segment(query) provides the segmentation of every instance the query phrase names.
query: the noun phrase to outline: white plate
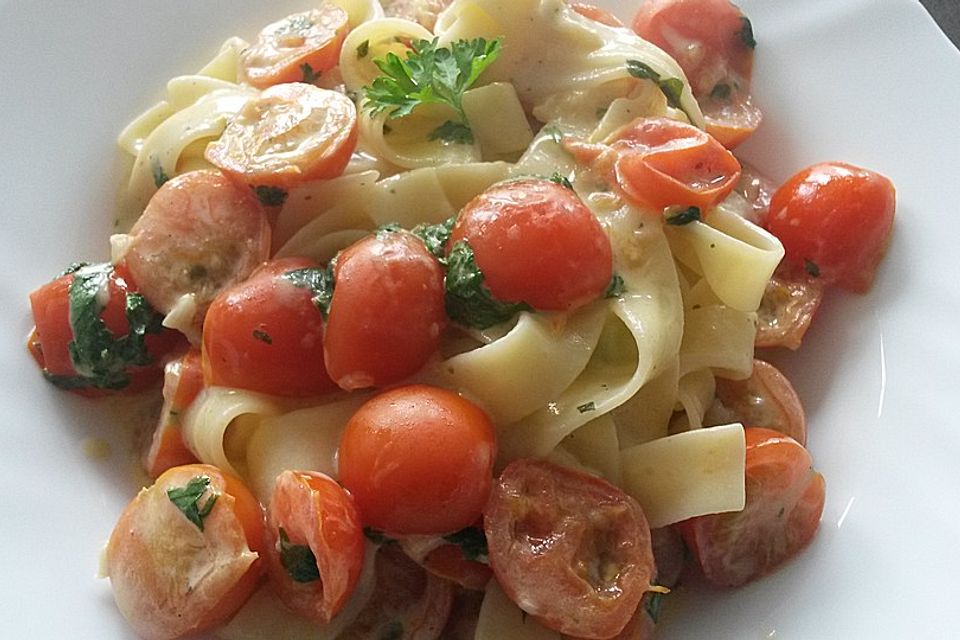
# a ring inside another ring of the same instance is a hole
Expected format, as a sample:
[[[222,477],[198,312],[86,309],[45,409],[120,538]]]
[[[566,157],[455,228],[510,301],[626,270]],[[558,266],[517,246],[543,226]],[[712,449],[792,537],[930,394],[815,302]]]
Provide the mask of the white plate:
[[[955,117],[960,98],[960,57],[917,2],[906,0],[742,0],[758,39],[754,95],[767,116],[759,133],[744,149],[747,158],[779,179],[812,162],[838,158],[889,174],[899,189],[895,236],[874,288],[866,297],[831,292],[801,352],[781,360],[809,408],[811,453],[827,479],[828,495],[820,533],[810,549],[778,573],[734,592],[684,588],[667,602],[661,638],[946,638],[960,628],[956,581],[960,568],[960,437],[956,403],[960,366],[958,257],[955,245],[960,202],[960,130]],[[306,3],[235,0],[226,12],[221,3],[180,0],[133,4],[123,0],[53,3],[0,0],[0,182],[6,231],[2,239],[2,355],[3,423],[0,427],[0,603],[0,636],[11,638],[130,638],[113,605],[107,582],[94,580],[98,551],[134,487],[131,428],[114,420],[103,406],[58,392],[43,381],[23,346],[30,325],[26,295],[76,259],[106,259],[114,192],[121,179],[114,140],[121,126],[160,96],[165,79],[202,65],[229,34],[253,36],[259,26]],[[84,452],[91,437],[109,440],[112,454],[100,460]],[[607,7],[634,3],[607,0]]]

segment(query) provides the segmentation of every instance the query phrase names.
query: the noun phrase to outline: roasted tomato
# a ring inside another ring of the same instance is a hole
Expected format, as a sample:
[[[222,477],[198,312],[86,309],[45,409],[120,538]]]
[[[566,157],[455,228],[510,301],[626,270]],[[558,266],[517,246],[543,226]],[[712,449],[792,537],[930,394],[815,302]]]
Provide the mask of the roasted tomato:
[[[735,419],[746,426],[755,427],[763,427],[791,437],[802,445],[806,444],[806,430],[805,413],[799,397],[788,379],[772,365],[764,361],[755,358],[751,375],[747,380],[716,379],[716,394],[719,401],[732,412]]]

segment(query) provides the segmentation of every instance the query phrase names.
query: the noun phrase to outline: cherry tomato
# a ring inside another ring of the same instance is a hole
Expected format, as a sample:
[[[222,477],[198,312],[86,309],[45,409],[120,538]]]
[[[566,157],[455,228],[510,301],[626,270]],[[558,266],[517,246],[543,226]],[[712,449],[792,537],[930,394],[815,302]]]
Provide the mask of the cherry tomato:
[[[324,326],[322,314],[313,301],[314,291],[295,278],[299,272],[320,268],[314,261],[303,258],[285,258],[266,263],[248,279],[222,292],[210,306],[203,326],[203,364],[205,381],[209,385],[236,387],[274,395],[300,397],[323,394],[336,389],[326,370],[323,351]]]
[[[784,270],[778,270],[767,284],[758,310],[757,329],[755,346],[761,348],[782,346],[794,350],[800,347],[803,338],[822,300],[823,294],[823,283],[818,279],[808,275],[780,273]]]
[[[510,599],[548,628],[573,636],[589,638],[610,638],[621,632],[631,619],[656,572],[648,524],[641,508],[634,499],[604,480],[543,461],[522,458],[504,468],[485,510],[484,526],[488,543],[490,564],[498,581]]]
[[[112,533],[106,549],[106,563],[115,599],[120,611],[140,637],[150,640],[172,639],[212,629],[228,620],[252,594],[262,577],[263,519],[259,504],[239,479],[212,466],[199,464],[176,467],[164,472],[151,487],[141,491],[125,509]]]
[[[575,1],[568,1],[568,5],[577,13],[585,17],[610,27],[622,27],[625,25],[617,17],[608,11],[591,3]]]
[[[422,385],[409,385],[386,391],[363,404],[347,423],[341,439],[339,454],[340,481],[353,495],[366,524],[380,530],[400,534],[443,534],[458,531],[474,523],[479,517],[490,492],[496,448],[494,427],[485,413],[473,403],[448,390]]]
[[[895,208],[895,188],[889,179],[875,172],[843,163],[832,162],[812,165],[789,178],[773,195],[766,228],[779,238],[785,249],[785,262],[797,272],[805,270],[827,282],[862,294],[870,288],[880,261],[886,250],[893,224]]]
[[[335,481],[322,473],[287,470],[277,478],[267,513],[267,565],[271,582],[283,602],[292,610],[319,624],[326,624],[343,608],[358,583],[364,560],[364,537],[358,512],[349,494]]]
[[[419,238],[407,232],[382,231],[359,241],[344,250],[335,260],[333,294],[329,309],[328,322],[324,343],[327,371],[342,389],[352,390],[394,383],[418,371],[436,351],[447,320],[444,309],[444,275],[441,266]]]
[[[412,560],[395,544],[385,544],[378,549],[375,561],[376,585],[368,603],[353,622],[339,637],[345,640],[360,640],[388,638],[399,640],[435,640],[439,638],[450,616],[454,598],[454,589],[452,584],[427,572]]]
[[[806,428],[805,413],[799,397],[788,379],[772,365],[759,359],[754,359],[751,376],[745,380],[716,379],[716,394],[719,401],[732,412],[736,419],[746,426],[767,428],[792,438],[802,445],[806,444]]]
[[[666,118],[641,118],[618,132],[611,146],[616,155],[613,168],[617,183],[629,198],[640,204],[659,211],[669,206],[684,207],[695,206],[705,213],[731,192],[739,179],[741,168],[735,157],[712,137],[693,126]]]
[[[203,387],[203,380],[200,349],[192,348],[182,356],[167,363],[164,368],[163,405],[158,423],[145,456],[144,465],[147,474],[152,478],[156,478],[171,467],[200,462],[186,445],[182,437],[181,418]]]
[[[612,275],[612,251],[609,239],[595,216],[571,189],[547,180],[523,179],[494,185],[468,203],[461,211],[453,228],[450,247],[465,240],[472,248],[477,265],[484,276],[484,283],[495,298],[505,302],[524,302],[540,311],[569,311],[600,297],[609,285]]]
[[[220,138],[208,146],[205,153],[206,159],[239,181],[255,187],[287,189],[307,180],[338,177],[346,166],[356,145],[358,133],[356,107],[350,99],[340,92],[323,89],[304,83],[287,83],[272,86],[250,101],[228,124]]]
[[[467,589],[483,591],[493,574],[489,565],[480,561],[480,556],[485,556],[486,541],[481,527],[470,527],[450,536],[440,538],[436,536],[402,536],[398,541],[407,555],[433,574],[457,584]],[[454,543],[448,540],[460,541]]]
[[[771,430],[759,428],[746,428],[746,506],[742,511],[701,516],[683,522],[678,525],[688,546],[696,557],[707,580],[719,585],[737,586],[765,575],[795,555],[811,541],[817,530],[824,503],[825,485],[822,475],[814,469],[808,452],[795,440]]]
[[[276,84],[301,81],[311,83],[322,74],[334,68],[339,62],[340,49],[348,30],[349,15],[336,4],[325,2],[316,9],[294,14],[267,26],[260,32],[256,43],[244,51],[241,57],[241,77],[256,87],[263,89]]]
[[[168,181],[154,194],[142,215],[130,231],[130,243],[125,257],[130,272],[145,297],[160,313],[167,314],[186,296],[192,296],[197,309],[192,321],[198,333],[206,308],[221,290],[246,278],[269,255],[271,234],[267,216],[249,188],[238,186],[216,171],[193,171],[175,177]]]
[[[139,339],[132,333],[127,311],[128,298],[137,291],[124,267],[102,264],[87,267],[58,277],[29,294],[35,326],[28,340],[28,348],[46,377],[57,386],[86,397],[96,397],[111,393],[134,393],[159,382],[162,374],[162,357],[183,343],[176,333],[159,326],[162,318],[149,308],[145,318],[138,320],[135,332],[144,331],[143,351],[130,347]],[[70,293],[78,274],[93,286],[101,287],[107,293],[102,303],[98,297],[89,301],[100,309],[96,316],[109,334],[101,340],[94,337],[97,328],[72,315]],[[74,343],[80,348],[75,354],[70,351]]]
[[[662,48],[679,63],[704,114],[708,132],[728,148],[733,148],[752,134],[760,124],[762,113],[752,102],[750,89],[755,42],[751,24],[738,7],[727,0],[648,0],[641,4],[632,26],[640,36]]]

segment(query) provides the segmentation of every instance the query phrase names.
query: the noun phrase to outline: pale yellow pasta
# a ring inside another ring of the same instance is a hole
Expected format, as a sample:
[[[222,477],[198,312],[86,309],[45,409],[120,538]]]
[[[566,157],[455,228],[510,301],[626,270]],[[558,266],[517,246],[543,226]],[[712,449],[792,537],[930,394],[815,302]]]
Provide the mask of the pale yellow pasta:
[[[712,404],[715,394],[715,377],[709,369],[697,369],[686,374],[679,380],[678,393],[678,400],[686,415],[688,428],[700,428],[704,423],[704,416]]]
[[[398,18],[385,18],[360,24],[347,35],[341,50],[339,67],[347,90],[358,94],[363,86],[370,85],[381,73],[373,60],[385,57],[389,52],[404,57],[408,49],[404,41],[431,40],[433,36],[427,29],[415,22]],[[367,54],[362,56],[357,52],[365,49]]]
[[[512,84],[497,82],[466,91],[463,96],[462,104],[473,134],[481,149],[483,160],[492,160],[512,156],[516,157],[526,150],[533,138],[533,133],[525,113]]]
[[[481,607],[474,640],[561,640],[561,635],[540,625],[505,594],[495,579],[491,580],[487,585]],[[528,604],[527,609],[531,608]]]
[[[724,305],[710,305],[688,310],[685,316],[683,342],[680,349],[680,369],[681,377],[692,371],[709,367],[716,373],[725,377],[739,379],[747,378],[752,370],[753,348],[756,332],[756,314],[742,312]]]
[[[566,437],[554,451],[562,450],[568,452],[581,464],[597,473],[607,480],[618,486],[621,482],[620,446],[616,424],[611,413],[606,413],[588,422]]]

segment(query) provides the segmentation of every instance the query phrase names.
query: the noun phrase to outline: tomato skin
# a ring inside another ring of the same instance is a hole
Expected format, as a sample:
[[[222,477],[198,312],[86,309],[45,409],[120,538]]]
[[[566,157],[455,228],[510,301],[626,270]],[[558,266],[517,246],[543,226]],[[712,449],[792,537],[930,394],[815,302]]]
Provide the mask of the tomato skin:
[[[465,528],[478,520],[489,495],[496,452],[496,436],[492,422],[479,407],[451,391],[424,385],[407,385],[384,392],[367,401],[347,423],[341,439],[339,454],[340,481],[352,493],[366,525],[394,534],[446,534]]]
[[[271,583],[283,602],[292,610],[320,624],[326,624],[343,608],[358,583],[364,560],[364,537],[358,513],[349,494],[331,478],[319,472],[287,470],[277,477],[267,514],[267,565]],[[308,546],[315,557],[319,578],[309,582],[299,582],[293,579],[284,566],[279,551],[279,528],[284,530],[291,544]]]
[[[347,391],[392,384],[418,371],[437,350],[447,319],[444,309],[444,273],[439,263],[419,238],[409,233],[384,231],[360,240],[343,251],[335,260],[334,275],[335,282],[324,341],[327,370],[339,386]]]
[[[175,467],[162,474],[150,488],[142,490],[123,512],[110,538],[106,551],[106,562],[118,607],[140,637],[156,640],[172,639],[209,630],[229,620],[257,587],[262,576],[263,520],[259,504],[238,478],[211,466],[198,464]],[[167,488],[181,488],[198,475],[210,478],[209,491],[218,494],[212,509],[204,519],[202,532],[185,517],[166,495]]]
[[[678,528],[709,581],[720,586],[738,586],[765,575],[800,552],[813,538],[818,528],[825,497],[825,484],[822,475],[814,469],[808,452],[792,438],[768,429],[747,427],[745,431],[746,445],[746,505],[743,511],[700,516],[677,524]]]
[[[755,346],[759,348],[776,347],[785,347],[794,351],[801,346],[802,340],[812,321],[819,307],[823,297],[824,284],[817,278],[805,274],[787,273],[791,270],[778,269],[767,284],[758,311],[757,330]]]
[[[803,446],[806,442],[806,425],[805,414],[800,398],[787,378],[772,364],[754,358],[751,376],[745,380],[716,379],[716,394],[719,401],[732,412],[737,420],[746,426],[766,428],[790,437]]]
[[[624,27],[623,22],[610,12],[600,7],[590,3],[577,1],[569,1],[567,4],[577,13],[585,17],[610,27]]]
[[[462,209],[452,230],[450,247],[460,241],[467,241],[473,250],[477,265],[484,274],[484,283],[495,298],[505,302],[525,302],[540,311],[570,311],[600,297],[609,285],[612,275],[612,251],[609,239],[595,216],[572,190],[547,180],[523,179],[494,185],[476,197]]]
[[[349,161],[358,140],[357,115],[355,104],[344,94],[298,82],[273,85],[250,101],[228,124],[220,138],[208,146],[205,152],[206,159],[239,182],[255,187],[273,187],[288,189],[308,180],[332,178],[340,175]]]
[[[260,32],[257,42],[241,55],[241,76],[255,87],[263,89],[276,84],[302,81],[307,81],[308,72],[317,76],[332,69],[338,64],[341,47],[348,30],[348,14],[342,9],[333,3],[323,3],[320,8],[291,15],[267,26]]]
[[[492,493],[484,515],[484,528],[488,542],[490,563],[498,582],[510,599],[544,625],[561,633],[582,638],[611,638],[621,632],[631,619],[656,572],[652,551],[649,525],[638,503],[619,489],[600,479],[541,460],[521,459],[513,462],[504,469]]]
[[[319,267],[314,261],[304,258],[284,258],[265,263],[246,280],[222,292],[213,302],[208,310],[203,329],[203,369],[206,384],[241,388],[279,396],[302,397],[324,394],[336,389],[326,370],[323,351],[324,328],[322,314],[312,300],[313,293],[310,289],[297,286],[282,275],[296,270]]]
[[[892,181],[874,171],[839,162],[812,164],[787,180],[773,195],[766,228],[779,238],[785,249],[785,262],[797,272],[810,271],[813,265],[823,281],[859,293],[869,290],[889,241],[894,219],[896,194]]]
[[[148,475],[154,479],[167,470],[173,467],[200,462],[182,439],[181,418],[204,386],[200,350],[193,347],[179,358],[170,361],[164,367],[163,405],[160,417],[144,459],[144,468]]]

